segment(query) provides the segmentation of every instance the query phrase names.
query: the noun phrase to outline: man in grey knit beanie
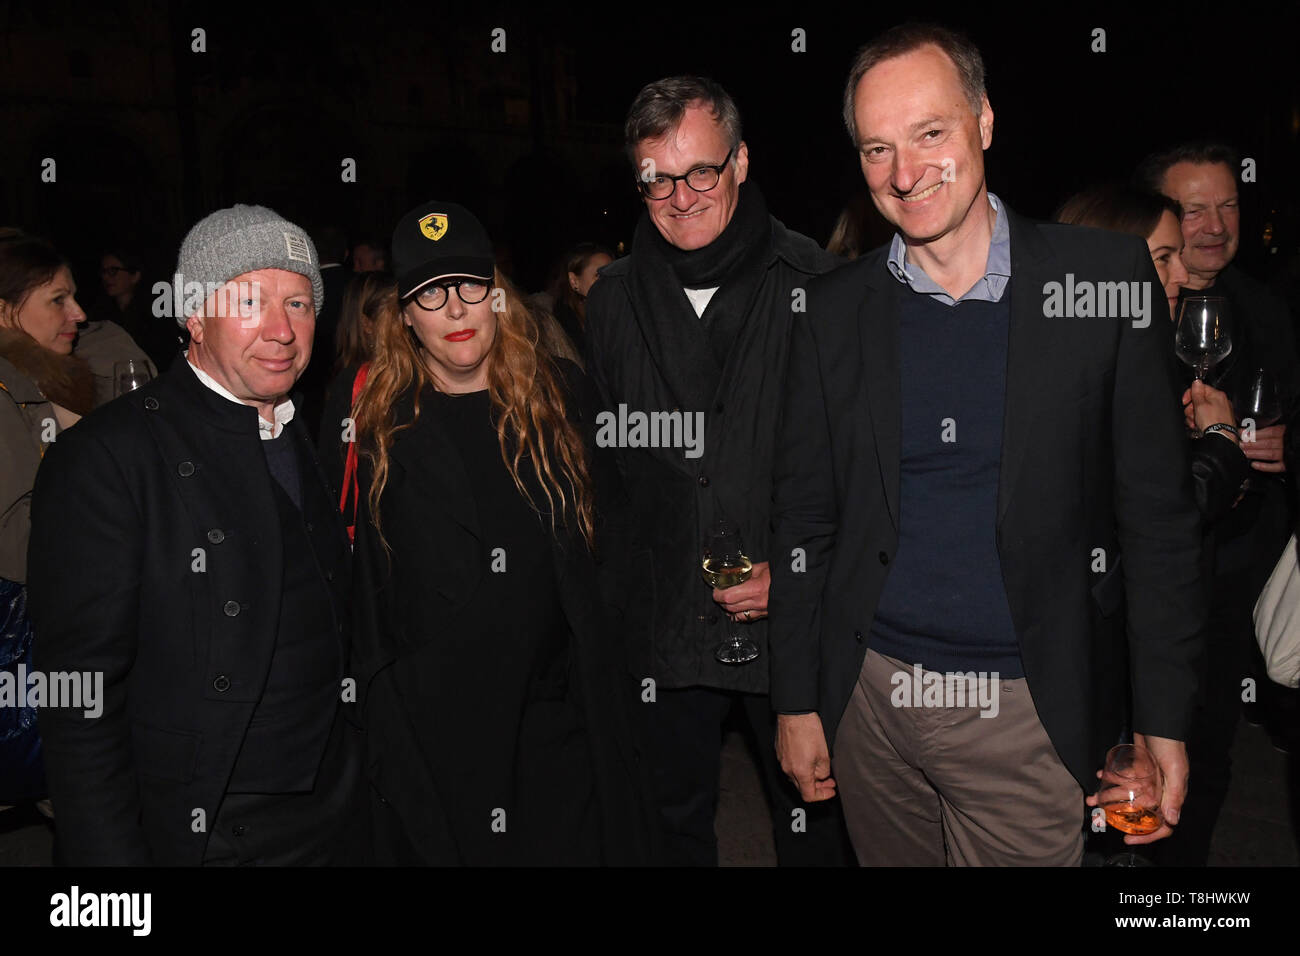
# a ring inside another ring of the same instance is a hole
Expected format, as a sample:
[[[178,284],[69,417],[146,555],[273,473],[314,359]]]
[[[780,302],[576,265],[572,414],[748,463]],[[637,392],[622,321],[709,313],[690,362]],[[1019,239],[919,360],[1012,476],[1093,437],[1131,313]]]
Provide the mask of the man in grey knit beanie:
[[[184,306],[176,310],[178,323],[183,326],[217,288],[244,273],[262,269],[281,269],[303,275],[311,280],[315,309],[319,312],[325,300],[317,253],[306,232],[265,206],[238,205],[214,212],[193,226],[181,245],[174,282],[174,294],[179,300],[183,295]]]
[[[99,708],[44,707],[40,725],[51,798],[59,810],[58,859],[67,865],[274,866],[351,865],[366,861],[366,786],[349,672],[351,581],[347,540],[335,492],[326,485],[308,428],[289,397],[311,356],[323,288],[316,250],[304,230],[263,207],[241,205],[215,212],[190,229],[180,251],[175,281],[188,300],[180,315],[191,339],[186,355],[149,383],[104,405],[58,436],[42,461],[32,499],[28,582],[31,617],[40,634],[40,664],[102,676]],[[69,553],[94,562],[95,574],[81,573]]]
[[[266,207],[238,205],[212,213],[192,228],[181,245],[174,288],[185,293],[179,314],[191,337],[187,358],[201,383],[228,399],[257,407],[265,437],[277,438],[283,425],[293,417],[294,407],[287,395],[310,361],[315,331],[315,316],[325,297],[316,249],[305,231]]]

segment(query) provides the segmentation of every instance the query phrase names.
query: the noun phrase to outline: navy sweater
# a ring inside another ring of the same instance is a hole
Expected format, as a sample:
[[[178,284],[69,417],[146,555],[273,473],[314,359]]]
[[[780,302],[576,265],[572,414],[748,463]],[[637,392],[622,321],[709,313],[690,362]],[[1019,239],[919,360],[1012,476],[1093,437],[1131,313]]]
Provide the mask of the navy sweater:
[[[901,454],[899,543],[872,626],[870,646],[881,653],[930,670],[996,672],[1007,680],[1023,676],[1018,644],[1007,601],[996,543],[996,518],[1006,378],[1006,358],[1011,296],[1009,287],[998,303],[970,300],[950,306],[900,286]]]

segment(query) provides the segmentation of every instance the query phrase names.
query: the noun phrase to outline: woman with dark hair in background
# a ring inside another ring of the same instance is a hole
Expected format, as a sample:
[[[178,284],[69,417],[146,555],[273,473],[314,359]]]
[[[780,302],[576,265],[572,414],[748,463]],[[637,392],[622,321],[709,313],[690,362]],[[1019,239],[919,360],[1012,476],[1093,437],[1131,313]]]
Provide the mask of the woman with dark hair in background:
[[[341,492],[345,463],[346,444],[339,446],[347,426],[353,397],[351,393],[360,373],[373,356],[376,324],[383,309],[393,296],[395,281],[392,273],[381,271],[368,271],[355,274],[345,288],[335,335],[337,355],[334,362],[332,379],[326,389],[318,449],[319,459],[328,482],[337,499]]]
[[[564,255],[560,272],[554,279],[548,291],[553,301],[553,315],[572,343],[578,354],[585,353],[585,305],[588,292],[597,279],[599,270],[613,261],[613,254],[606,246],[592,242],[581,242],[569,249]]]
[[[1145,239],[1162,286],[1171,320],[1175,320],[1180,286],[1189,276],[1181,260],[1183,241],[1180,223],[1182,213],[1178,203],[1162,195],[1124,186],[1105,186],[1072,196],[1059,210],[1056,221],[1126,233]],[[1241,451],[1236,418],[1228,394],[1196,380],[1182,396],[1188,428],[1204,436],[1193,441],[1193,472],[1198,503],[1207,527],[1237,502],[1243,481],[1250,476],[1249,462]]]
[[[99,272],[102,294],[89,311],[89,318],[78,346],[84,352],[91,349],[98,351],[102,340],[104,351],[116,361],[137,357],[133,352],[147,356],[156,371],[164,371],[183,347],[175,322],[167,317],[155,317],[152,313],[152,302],[147,292],[148,284],[141,284],[144,270],[142,258],[133,250],[121,245],[114,245],[101,256]],[[130,347],[116,329],[104,327],[103,323],[111,323],[126,333],[135,349]]]
[[[867,192],[858,190],[841,211],[825,249],[834,255],[851,260],[891,240],[894,233],[893,228],[877,211]]]
[[[1146,851],[1161,865],[1206,865],[1211,837],[1230,782],[1230,751],[1240,705],[1241,679],[1249,673],[1248,648],[1238,647],[1224,637],[1231,632],[1214,624],[1215,594],[1210,593],[1211,615],[1206,652],[1201,669],[1201,695],[1187,744],[1191,784],[1175,834]],[[1192,477],[1205,532],[1202,554],[1202,579],[1208,584],[1214,580],[1215,523],[1237,505],[1253,469],[1242,450],[1232,403],[1227,393],[1196,380],[1182,396],[1188,430],[1200,437],[1190,439]],[[1164,290],[1170,317],[1174,321],[1180,286],[1189,276],[1180,259],[1184,241],[1180,225],[1182,210],[1178,203],[1162,195],[1130,187],[1110,186],[1090,190],[1070,198],[1057,214],[1058,221],[1128,233],[1145,239]],[[1115,414],[1142,414],[1140,409],[1115,409]]]
[[[392,245],[397,284],[377,319],[375,354],[351,415],[355,419],[360,465],[355,547],[356,589],[354,666],[369,749],[376,850],[380,863],[499,865],[633,863],[643,859],[644,839],[628,735],[619,629],[601,596],[616,600],[618,589],[596,573],[597,492],[617,476],[595,453],[590,388],[579,369],[547,352],[531,311],[493,261],[492,245],[478,219],[458,205],[438,202],[412,209],[397,226]],[[616,560],[621,552],[602,539],[601,553]]]
[[[377,270],[357,273],[348,284],[341,303],[339,322],[336,332],[336,357],[333,370],[337,374],[350,368],[354,370],[370,359],[373,353],[375,324],[382,306],[390,297],[395,279],[391,273]]]
[[[99,275],[103,294],[92,311],[98,319],[114,321],[138,341],[144,338],[150,311],[148,297],[138,290],[143,274],[142,260],[136,253],[121,246],[115,246],[103,253],[100,259]]]
[[[0,672],[14,682],[19,665],[31,666],[32,629],[26,610],[27,548],[30,535],[30,502],[36,473],[47,445],[93,407],[95,382],[88,364],[72,355],[80,324],[87,318],[76,300],[76,288],[67,262],[48,242],[7,229],[0,237],[0,462],[0,624]],[[45,797],[45,786],[34,707],[0,706],[0,807]]]

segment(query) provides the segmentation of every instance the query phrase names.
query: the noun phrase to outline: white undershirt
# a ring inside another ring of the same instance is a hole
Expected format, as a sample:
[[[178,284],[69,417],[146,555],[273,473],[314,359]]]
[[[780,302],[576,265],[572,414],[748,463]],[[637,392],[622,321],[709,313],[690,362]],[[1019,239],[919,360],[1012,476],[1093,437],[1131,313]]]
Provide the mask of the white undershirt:
[[[714,287],[705,289],[692,289],[684,288],[684,292],[691,303],[698,317],[702,317],[703,313],[707,307],[711,299],[719,287]]]
[[[269,422],[259,414],[258,421],[260,439],[271,440],[278,437],[285,425],[292,421],[295,411],[292,401],[287,397],[274,407],[274,422]],[[213,391],[230,401],[243,405],[250,404],[240,400],[211,376],[191,362],[191,368],[200,382]],[[185,354],[188,362],[188,353]]]

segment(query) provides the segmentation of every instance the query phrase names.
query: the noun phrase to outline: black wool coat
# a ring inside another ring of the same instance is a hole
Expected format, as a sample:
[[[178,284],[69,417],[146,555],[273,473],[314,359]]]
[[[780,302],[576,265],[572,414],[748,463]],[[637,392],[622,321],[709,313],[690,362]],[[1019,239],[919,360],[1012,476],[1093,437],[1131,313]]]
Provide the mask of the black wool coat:
[[[770,683],[766,619],[739,625],[760,646],[760,657],[740,666],[717,663],[713,652],[725,634],[724,616],[701,577],[701,555],[706,533],[716,517],[724,516],[739,525],[747,555],[754,561],[792,561],[790,554],[774,554],[769,547],[773,455],[786,378],[792,322],[804,305],[803,291],[813,278],[834,268],[841,261],[772,218],[770,248],[761,282],[728,354],[719,388],[704,416],[703,455],[688,459],[681,448],[618,448],[617,459],[629,499],[635,553],[629,591],[629,657],[635,679],[653,678],[660,688],[703,686],[766,694]],[[587,302],[588,371],[600,392],[600,408],[617,414],[620,403],[645,414],[681,409],[684,398],[673,393],[661,370],[679,360],[656,335],[646,302],[639,301],[633,275],[635,255],[605,266]],[[686,320],[695,318],[684,292],[678,289]]]
[[[96,410],[52,443],[36,478],[29,552],[29,602],[35,628],[34,663],[43,671],[103,672],[103,713],[89,719],[77,708],[42,708],[39,717],[62,862],[74,865],[197,865],[270,668],[279,622],[283,557],[279,516],[254,408],[233,403],[202,385],[183,357],[155,381]],[[350,639],[348,545],[335,508],[323,507],[304,516],[316,553],[327,556],[335,622],[334,633],[321,638],[338,642],[341,683]],[[285,428],[301,449],[311,449],[306,426],[297,416]],[[319,468],[302,471],[301,481],[325,484]]]
[[[416,425],[398,433],[390,453],[390,474],[381,503],[384,528],[399,520],[421,543],[419,554],[395,554],[395,565],[427,567],[427,587],[399,589],[400,574],[393,574],[369,508],[370,463],[362,454],[355,552],[355,620],[354,663],[367,742],[366,764],[377,821],[378,854],[381,862],[441,865],[475,863],[424,753],[438,752],[440,735],[475,733],[472,718],[460,726],[432,725],[418,716],[426,709],[404,689],[427,683],[410,670],[428,666],[431,656],[422,652],[432,641],[463,642],[453,623],[491,564],[491,542],[482,540],[475,501],[459,448],[426,404]],[[631,743],[628,709],[639,701],[625,675],[621,598],[617,589],[624,557],[616,468],[591,445],[592,400],[589,383],[574,363],[558,360],[569,394],[568,417],[587,439],[600,519],[595,554],[577,533],[560,528],[551,543],[562,610],[569,629],[569,683],[586,729],[599,820],[601,861],[609,866],[650,863],[649,824],[638,762]],[[394,404],[398,421],[410,421],[412,401],[409,393]],[[509,633],[512,608],[500,608],[500,632]],[[345,398],[326,414],[342,417]]]

